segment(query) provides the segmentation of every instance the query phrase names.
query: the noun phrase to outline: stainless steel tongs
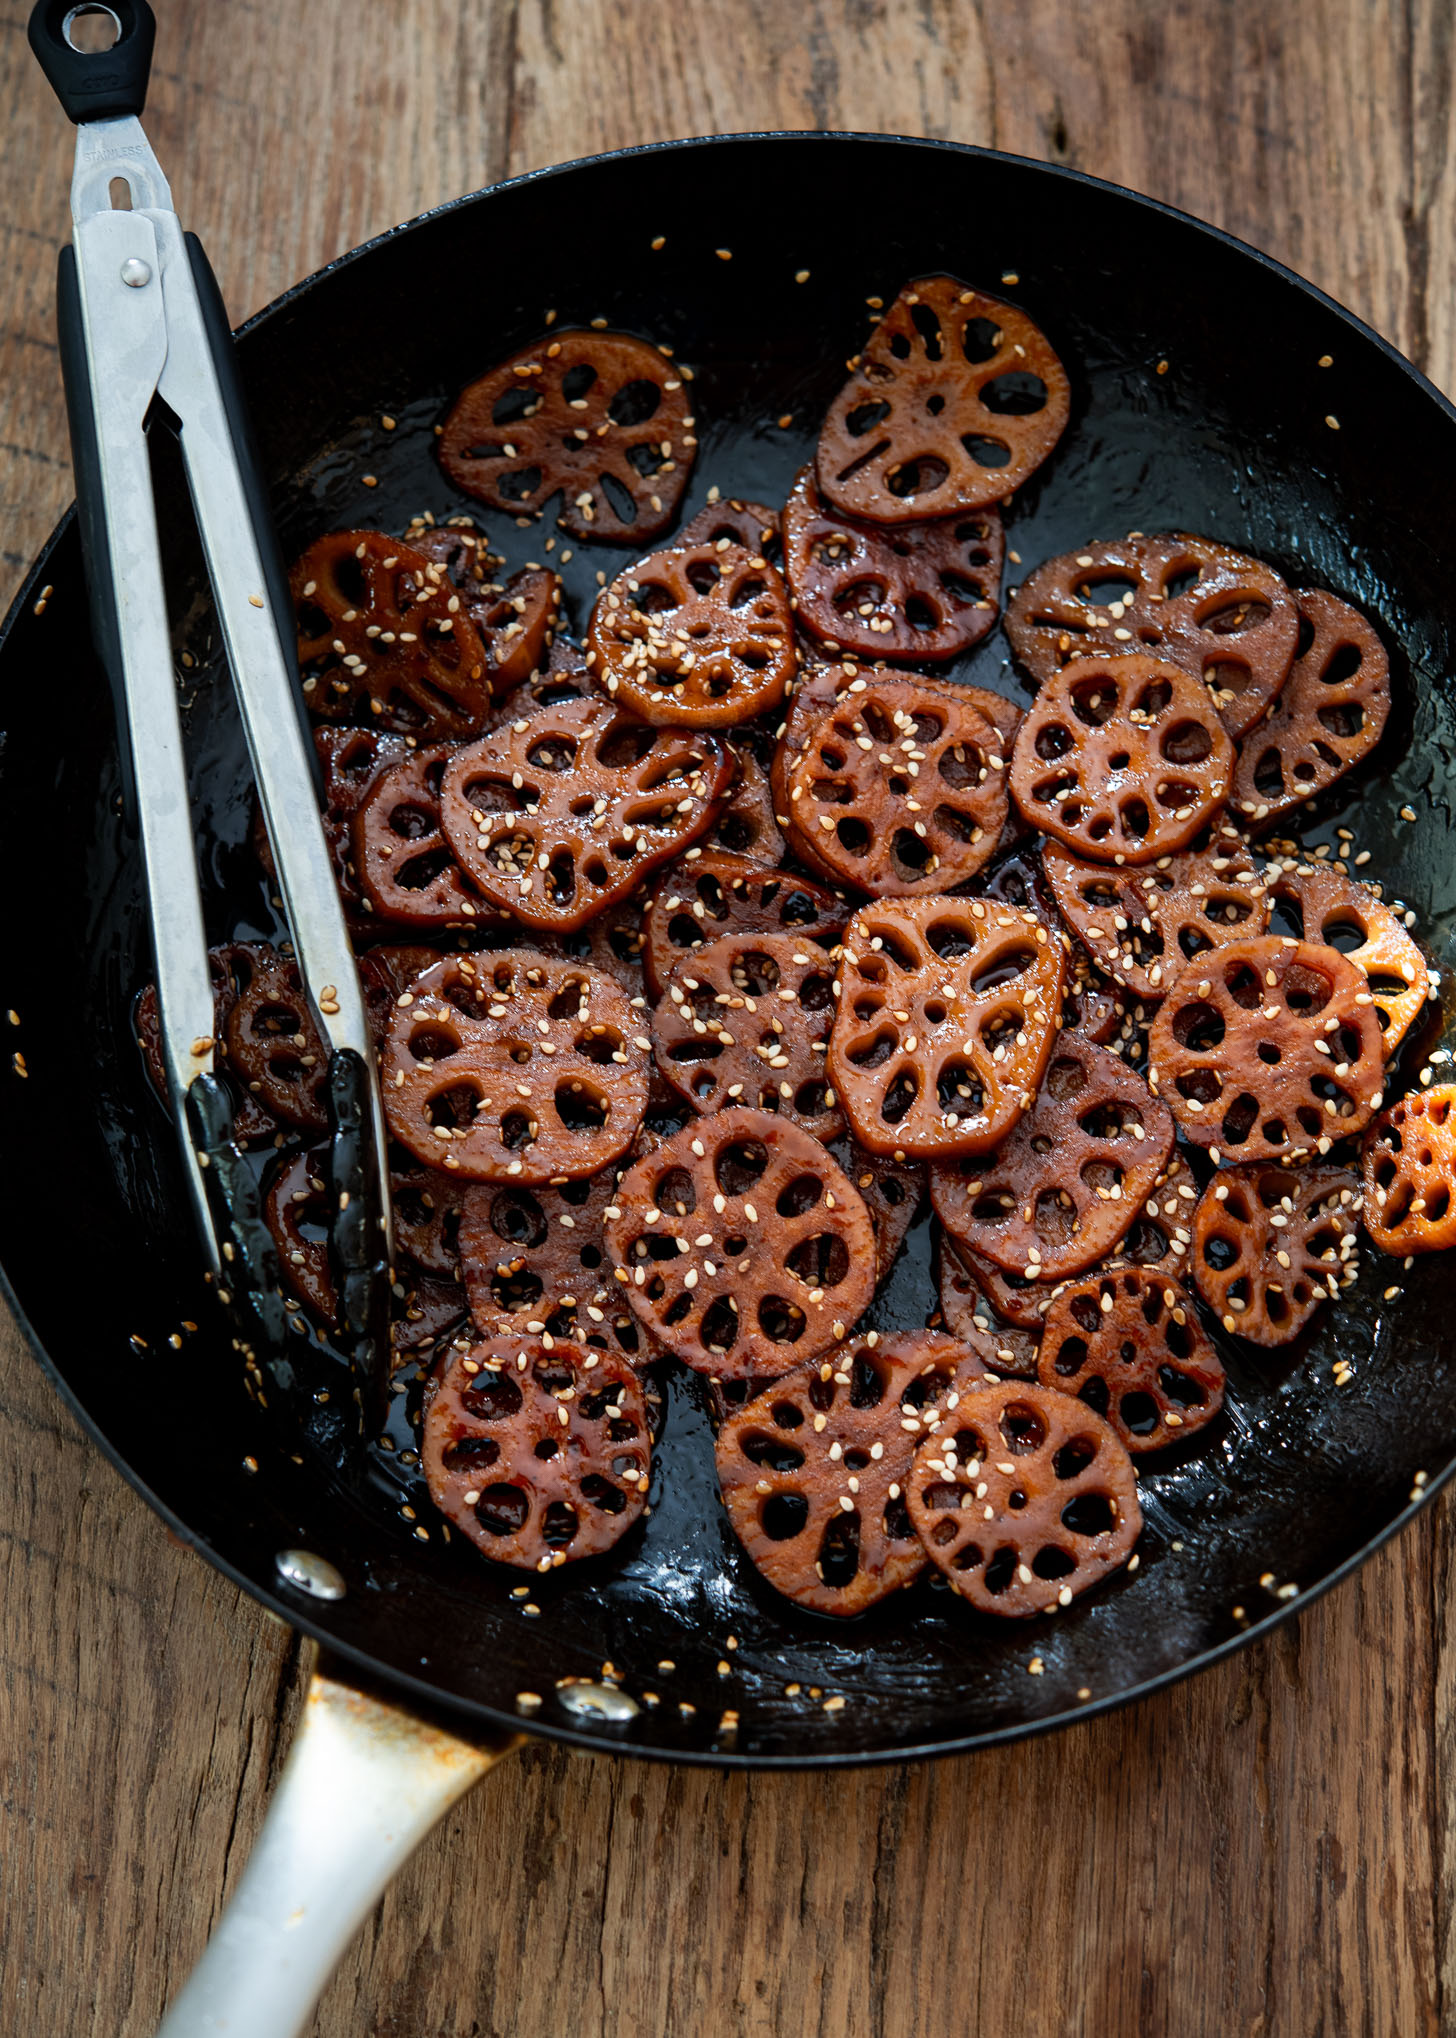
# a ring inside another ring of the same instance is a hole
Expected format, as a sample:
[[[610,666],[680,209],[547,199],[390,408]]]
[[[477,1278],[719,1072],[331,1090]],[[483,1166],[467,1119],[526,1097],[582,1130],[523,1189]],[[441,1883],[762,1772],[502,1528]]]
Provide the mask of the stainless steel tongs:
[[[379,1406],[389,1244],[385,1132],[366,1013],[319,815],[314,761],[296,679],[291,607],[239,384],[230,329],[218,287],[198,239],[182,231],[168,186],[140,124],[156,24],[146,0],[110,0],[106,6],[39,0],[29,19],[29,40],[78,135],[72,191],[73,242],[59,256],[58,323],[95,640],[116,697],[127,808],[139,835],[152,930],[161,1035],[171,1101],[194,1206],[219,1292],[242,1322],[244,1339],[276,1343],[286,1328],[276,1253],[260,1216],[256,1187],[232,1138],[232,1108],[215,1068],[214,1006],[147,440],[162,420],[176,433],[299,971],[330,1056],[328,1072],[330,1250],[341,1321],[371,1402]],[[116,40],[105,51],[79,47],[95,18]],[[124,185],[130,209],[112,203]]]

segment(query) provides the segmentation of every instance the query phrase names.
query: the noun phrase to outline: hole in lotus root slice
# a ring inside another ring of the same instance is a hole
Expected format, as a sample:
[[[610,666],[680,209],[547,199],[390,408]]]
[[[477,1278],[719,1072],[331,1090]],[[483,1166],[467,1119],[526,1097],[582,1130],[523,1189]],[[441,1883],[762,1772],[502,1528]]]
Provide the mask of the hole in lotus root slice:
[[[280,1154],[269,1175],[263,1198],[263,1215],[276,1247],[286,1288],[318,1324],[327,1328],[335,1323],[337,1300],[328,1253],[327,1152],[324,1148]]]
[[[1128,1561],[1141,1530],[1142,1520],[1132,1459],[1112,1427],[1083,1403],[1037,1384],[1008,1382],[971,1387],[954,1416],[916,1450],[906,1491],[912,1523],[933,1563],[978,1611],[1020,1619],[1055,1610]]]
[[[353,823],[355,869],[359,887],[375,922],[439,932],[500,924],[500,909],[482,898],[465,879],[441,828],[441,787],[447,765],[455,753],[452,745],[439,745],[417,751],[379,772],[359,804]]]
[[[937,1280],[941,1315],[948,1334],[972,1346],[992,1374],[1034,1379],[1040,1342],[1041,1316],[1029,1329],[1001,1315],[988,1295],[978,1273],[973,1274],[962,1254],[941,1231],[937,1236]],[[1050,1290],[1042,1293],[1042,1304],[1050,1306]]]
[[[518,1568],[543,1572],[611,1548],[642,1514],[649,1485],[651,1446],[642,1383],[621,1357],[593,1348],[511,1337],[452,1351],[425,1413],[421,1450],[422,1465],[434,1504],[486,1557]]]
[[[1045,562],[1027,577],[1007,604],[1006,631],[1018,659],[1041,685],[1068,663],[1082,658],[1144,652],[1175,663],[1208,685],[1230,736],[1237,740],[1255,724],[1288,681],[1299,635],[1296,598],[1279,575],[1264,563],[1212,541],[1191,535],[1157,535],[1089,545]]]
[[[1187,1137],[1202,1146],[1217,1148],[1223,1161],[1307,1159],[1329,1150],[1331,1141],[1362,1130],[1382,1101],[1382,1038],[1365,973],[1332,947],[1270,935],[1229,944],[1206,959],[1185,965],[1149,1030],[1149,1079]]]
[[[1125,657],[1079,659],[1048,681],[1032,705],[1017,735],[1010,771],[1010,790],[1023,817],[1083,858],[1140,865],[1186,847],[1223,802],[1231,777],[1234,751],[1206,689],[1179,667],[1131,653]]]
[[[1431,980],[1423,954],[1394,911],[1366,886],[1325,865],[1297,863],[1292,858],[1272,866],[1266,874],[1272,896],[1293,909],[1305,939],[1338,948],[1368,979],[1369,993],[1382,1030],[1382,1048],[1387,1058],[1394,1052],[1428,999]]]
[[[705,944],[673,968],[650,1022],[655,1056],[660,1073],[701,1115],[747,1106],[787,1117],[825,1142],[844,1130],[844,1119],[829,1082],[824,1059],[834,1012],[834,965],[819,947],[797,935],[739,932]]]
[[[676,544],[682,548],[710,545],[719,552],[735,545],[776,563],[781,548],[779,512],[764,504],[750,500],[732,499],[708,504],[687,523],[677,537]]]
[[[864,1200],[876,1234],[876,1280],[882,1282],[894,1264],[908,1232],[925,1199],[927,1182],[924,1164],[912,1161],[900,1162],[868,1152],[846,1136],[832,1142],[829,1150]]]
[[[673,522],[696,454],[688,391],[679,370],[656,348],[625,334],[588,330],[561,330],[510,358],[462,391],[446,417],[437,447],[442,466],[453,484],[495,509],[518,516],[539,514],[559,494],[558,526],[578,538],[625,544],[655,537]]]
[[[535,1184],[591,1175],[623,1154],[635,1138],[647,1105],[650,1049],[623,988],[599,971],[525,950],[450,957],[424,973],[397,1002],[382,1056],[383,1097],[390,1132],[416,1158],[470,1180]]]
[[[484,1337],[548,1336],[611,1351],[637,1367],[657,1356],[661,1349],[632,1310],[614,1277],[604,1240],[604,1214],[614,1205],[620,1166],[592,1179],[522,1188],[512,1184],[471,1185],[464,1194],[459,1236],[460,1268],[475,1325]]]
[[[256,968],[268,965],[276,952],[265,945],[229,943],[208,950],[213,995],[214,1029],[212,1044],[216,1059],[226,1066],[225,1023],[241,984],[247,982]],[[132,1021],[150,1083],[170,1115],[170,1099],[155,983],[147,983],[137,995]],[[259,1097],[244,1086],[234,1111],[233,1136],[244,1147],[273,1139],[278,1125]]]
[[[967,1387],[986,1371],[978,1355],[954,1339],[931,1332],[905,1332],[868,1343],[848,1342],[830,1361],[796,1370],[726,1417],[716,1441],[716,1462],[724,1503],[735,1533],[761,1574],[783,1595],[818,1612],[848,1616],[862,1612],[913,1580],[924,1569],[925,1553],[910,1523],[903,1496],[916,1446],[925,1434],[944,1434],[953,1426]]]
[[[845,935],[840,970],[842,992],[828,1055],[829,1077],[858,1142],[875,1153],[924,1158],[983,1151],[1002,1139],[1032,1102],[1054,1039],[1063,985],[1063,950],[1034,915],[1008,905],[976,899],[920,898],[864,907],[854,916]]]
[[[995,727],[963,695],[954,701],[911,682],[878,681],[839,705],[815,727],[789,781],[789,817],[793,843],[809,842],[818,861],[841,880],[882,898],[944,892],[976,875],[997,848],[1007,816],[1004,759]]]
[[[588,636],[587,661],[598,684],[614,701],[653,724],[727,729],[778,706],[796,667],[789,595],[779,574],[759,553],[708,543],[656,552],[622,572],[596,599]]]
[[[1301,1333],[1325,1299],[1333,1299],[1355,1276],[1361,1190],[1358,1178],[1348,1170],[1332,1167],[1289,1169],[1272,1164],[1251,1164],[1220,1170],[1204,1192],[1196,1210],[1192,1272],[1198,1290],[1228,1331],[1266,1348],[1288,1344]]]
[[[1079,1398],[1106,1420],[1133,1455],[1161,1449],[1204,1427],[1222,1408],[1225,1370],[1197,1317],[1189,1292],[1162,1273],[1120,1264],[1060,1290],[1048,1313],[1039,1355],[1038,1376],[1042,1387]]]
[[[712,847],[744,857],[762,866],[778,866],[788,854],[788,846],[776,819],[768,766],[760,757],[750,732],[745,732],[728,744],[734,758],[736,775],[728,793],[717,813],[705,839]],[[771,762],[772,746],[767,744],[763,755]]]
[[[1042,863],[1059,911],[1099,966],[1134,997],[1150,1005],[1159,1001],[1185,964],[1233,940],[1264,934],[1268,926],[1272,900],[1239,832],[1215,822],[1207,844],[1158,858],[1153,865],[1122,869],[1080,860],[1056,843],[1045,846]]]
[[[915,280],[902,291],[871,335],[856,367],[826,416],[815,457],[819,487],[835,509],[882,524],[898,525],[947,516],[1002,501],[1024,483],[1057,444],[1069,416],[1070,390],[1065,370],[1043,333],[1022,310],[942,275]]]
[[[605,906],[631,892],[649,871],[681,850],[706,828],[732,769],[728,751],[712,734],[650,727],[600,699],[576,699],[547,708],[458,750],[448,762],[441,789],[441,821],[445,837],[468,880],[488,901],[528,926],[562,934],[579,928]]]
[[[707,943],[734,933],[785,933],[827,949],[837,942],[847,922],[849,907],[841,895],[811,880],[720,851],[705,850],[676,864],[660,879],[644,918],[644,973],[649,997],[658,1002],[673,969]]]
[[[924,522],[892,525],[868,523],[824,507],[810,466],[798,475],[784,512],[785,574],[794,596],[797,619],[833,651],[873,659],[941,660],[951,658],[979,643],[995,625],[1005,546],[1001,517],[994,507]]]
[[[457,739],[479,731],[491,703],[485,646],[444,569],[399,540],[378,532],[354,530],[330,534],[311,545],[294,566],[290,582],[298,623],[298,653],[309,712],[328,720],[354,720],[428,740]]]
[[[615,1217],[606,1218],[606,1240],[619,1283],[644,1325],[682,1362],[718,1381],[766,1379],[822,1357],[851,1330],[874,1293],[876,1261],[873,1225],[862,1198],[820,1143],[781,1116],[736,1110],[693,1121],[629,1168],[618,1189]]]
[[[1443,1250],[1456,1244],[1456,1085],[1443,1085],[1410,1095],[1380,1115],[1370,1129],[1363,1148],[1364,1222],[1374,1243],[1384,1252],[1402,1255]]]
[[[235,944],[228,953],[237,991],[222,1027],[228,1061],[253,1098],[274,1119],[316,1135],[327,1129],[326,1086],[329,1052],[312,1013],[297,963],[266,944]]]
[[[1389,658],[1373,626],[1359,611],[1326,592],[1312,589],[1297,596],[1302,636],[1308,634],[1286,684],[1264,719],[1245,736],[1235,769],[1231,798],[1253,825],[1262,827],[1338,781],[1372,752],[1383,734],[1390,708]]]
[[[1004,1272],[1030,1282],[1054,1281],[1086,1270],[1118,1244],[1138,1215],[1173,1152],[1173,1124],[1169,1113],[1141,1079],[1108,1049],[1065,1033],[1057,1039],[1036,1101],[994,1152],[932,1167],[931,1204],[957,1246],[985,1256]]]

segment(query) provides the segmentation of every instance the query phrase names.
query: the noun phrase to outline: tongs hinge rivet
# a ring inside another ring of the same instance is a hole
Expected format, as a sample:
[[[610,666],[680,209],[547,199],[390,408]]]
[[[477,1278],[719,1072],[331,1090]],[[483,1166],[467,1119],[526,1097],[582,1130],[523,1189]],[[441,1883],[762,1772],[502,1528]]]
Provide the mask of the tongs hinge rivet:
[[[150,266],[144,261],[136,257],[130,257],[121,265],[120,276],[124,284],[130,287],[141,288],[150,282],[152,274]]]

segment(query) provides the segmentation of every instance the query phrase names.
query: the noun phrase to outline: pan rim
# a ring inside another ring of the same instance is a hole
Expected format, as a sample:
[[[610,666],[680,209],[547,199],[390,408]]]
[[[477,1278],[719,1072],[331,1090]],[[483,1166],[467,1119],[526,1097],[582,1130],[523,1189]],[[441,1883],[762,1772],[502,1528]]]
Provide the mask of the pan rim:
[[[848,1769],[952,1756],[1032,1738],[1134,1704],[1211,1667],[1281,1626],[1356,1571],[1414,1520],[1456,1474],[1455,1457],[1390,1522],[1318,1580],[1227,1639],[1141,1682],[1060,1711],[983,1731],[904,1746],[815,1750],[787,1755],[639,1744],[630,1733],[546,1721],[448,1693],[332,1634],[310,1610],[262,1585],[210,1544],[159,1496],[114,1445],[61,1373],[22,1307],[0,1254],[0,1293],[36,1363],[79,1423],[129,1485],[178,1539],[285,1624],[312,1638],[335,1661],[430,1713],[457,1716],[468,1739],[469,1723],[603,1753],[719,1770]],[[349,249],[284,290],[235,329],[238,340],[275,318],[321,280],[436,219],[501,193],[627,158],[773,142],[811,146],[851,143],[943,153],[1030,170],[1041,176],[1111,194],[1238,254],[1293,288],[1396,367],[1448,420],[1456,422],[1456,405],[1391,342],[1325,291],[1265,251],[1189,212],[1105,178],[1014,153],[943,139],[850,130],[774,130],[770,129],[643,143],[547,165],[443,201]],[[47,536],[0,623],[0,664],[13,630],[77,519],[73,502]]]

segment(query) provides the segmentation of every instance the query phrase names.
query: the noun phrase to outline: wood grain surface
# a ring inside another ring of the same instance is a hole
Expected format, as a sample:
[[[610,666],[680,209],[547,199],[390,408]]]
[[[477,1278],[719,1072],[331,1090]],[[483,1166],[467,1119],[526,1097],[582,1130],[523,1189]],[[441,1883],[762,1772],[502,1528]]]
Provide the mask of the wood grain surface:
[[[1271,1642],[1160,1698],[1049,1739],[967,1760],[838,1776],[721,1777],[534,1747],[501,1767],[429,1842],[380,1907],[319,2008],[315,2038],[809,2038],[959,2038],[959,2034],[1303,2038],[1456,2032],[1451,1508],[1447,1504]],[[722,0],[156,0],[161,20],[148,123],[186,219],[207,243],[237,319],[337,252],[426,206],[504,175],[605,148],[702,131],[835,127],[954,137],[1070,164],[1158,195],[1234,230],[1314,278],[1452,387],[1456,251],[1452,9],[1433,0]],[[203,1941],[251,1843],[290,1730],[305,1667],[289,1633],[177,1546],[78,1432],[7,1327],[0,1336],[0,2029],[24,2038],[145,2038]],[[71,134],[24,46],[24,7],[0,0],[0,600],[71,494],[51,305],[55,246],[66,236]]]

